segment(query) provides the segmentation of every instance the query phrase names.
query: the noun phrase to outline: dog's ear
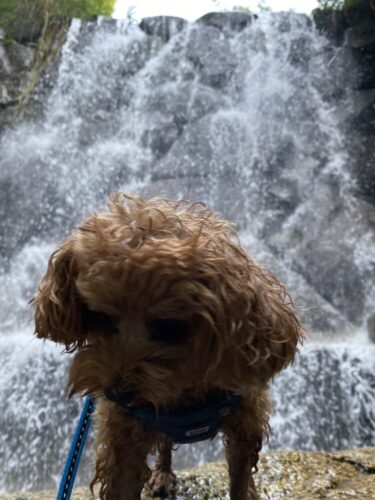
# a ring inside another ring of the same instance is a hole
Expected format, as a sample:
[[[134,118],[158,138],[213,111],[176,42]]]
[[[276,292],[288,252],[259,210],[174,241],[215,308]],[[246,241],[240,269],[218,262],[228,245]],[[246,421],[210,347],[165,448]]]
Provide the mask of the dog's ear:
[[[31,302],[34,308],[35,332],[37,337],[51,340],[58,343],[65,344],[67,350],[72,351],[83,344],[86,338],[82,326],[82,319],[83,305],[76,288],[75,282],[78,272],[71,243],[68,239],[53,253],[49,260],[47,271],[41,281],[37,292]]]
[[[297,316],[291,298],[283,286],[275,279],[271,288],[264,294],[260,309],[259,333],[255,342],[258,347],[261,357],[260,364],[270,376],[273,376],[293,361],[298,349],[298,343],[302,341],[304,334],[304,329]]]
[[[256,370],[260,377],[266,381],[271,378],[293,361],[298,349],[298,343],[303,340],[305,331],[296,314],[291,298],[277,278],[263,271],[259,271],[257,287],[252,287],[253,295],[249,294],[246,315],[238,332],[242,353],[247,360],[249,366]]]

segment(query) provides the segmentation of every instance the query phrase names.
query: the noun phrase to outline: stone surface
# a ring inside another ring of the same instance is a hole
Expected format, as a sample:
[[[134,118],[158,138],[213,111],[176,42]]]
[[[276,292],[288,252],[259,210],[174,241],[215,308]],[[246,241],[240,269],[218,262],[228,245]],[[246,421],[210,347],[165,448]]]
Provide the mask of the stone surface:
[[[255,15],[248,14],[244,12],[212,12],[206,14],[198,19],[197,22],[203,24],[207,26],[211,26],[215,27],[219,29],[225,33],[230,32],[239,32],[243,30],[250,25],[253,20],[258,17]]]
[[[374,275],[374,270],[371,264],[364,266],[366,257],[366,249],[374,244],[375,212],[372,205],[349,197],[343,200],[333,185],[321,185],[319,190],[311,194],[310,202],[299,213],[288,226],[281,231],[275,231],[269,238],[269,243],[279,251],[283,251],[293,245],[293,266],[322,297],[354,323],[361,324],[367,299],[366,290],[363,284],[366,279]],[[330,286],[334,275],[336,287]],[[353,243],[357,242],[358,246],[355,251]]]
[[[10,124],[12,114],[12,110],[17,104],[28,83],[35,53],[35,48],[21,44],[15,41],[9,41],[0,37],[0,133],[6,126]]]
[[[186,57],[192,61],[199,72],[200,82],[214,88],[222,88],[227,84],[235,67],[238,56],[232,49],[229,41],[222,31],[213,26],[207,26],[197,23],[190,28],[186,48]]]
[[[185,28],[189,24],[186,20],[182,18],[170,16],[156,16],[154,17],[147,17],[143,18],[139,25],[140,29],[148,35],[160,37],[164,42],[168,42],[171,37]]]
[[[375,32],[374,28],[375,22],[375,9],[373,0],[350,0],[345,7],[345,13],[349,24],[352,28],[353,32],[353,36],[359,40],[364,40],[364,43],[375,42]]]
[[[362,449],[342,451],[333,453],[314,452],[291,452],[285,451],[261,453],[258,473],[254,476],[260,500],[276,500],[288,498],[295,500],[312,500],[329,499],[342,500],[350,498],[354,498],[370,500],[375,499],[375,448],[366,448]],[[220,462],[205,465],[195,469],[180,471],[177,475],[177,492],[176,497],[181,500],[202,499],[209,500],[214,499],[229,500],[228,487],[228,478],[226,465]],[[43,492],[17,493],[5,495],[0,495],[0,500],[51,500],[55,498],[55,491]],[[82,487],[74,489],[71,500],[88,500],[92,497],[87,488]],[[142,500],[148,500],[152,498],[146,489],[142,496]]]
[[[368,317],[367,320],[367,329],[369,338],[374,344],[375,342],[375,313],[374,313]]]
[[[315,24],[319,31],[323,33],[336,43],[340,44],[344,41],[345,32],[348,27],[348,23],[345,14],[342,10],[321,9],[317,9],[313,11],[313,16]]]

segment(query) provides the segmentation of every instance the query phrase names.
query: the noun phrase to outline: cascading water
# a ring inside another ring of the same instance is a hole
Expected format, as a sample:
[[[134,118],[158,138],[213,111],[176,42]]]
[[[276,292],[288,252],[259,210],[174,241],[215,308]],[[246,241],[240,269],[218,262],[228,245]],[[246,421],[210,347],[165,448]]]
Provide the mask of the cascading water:
[[[274,271],[286,282],[306,323],[312,326],[310,337],[297,362],[276,379],[271,390],[277,409],[272,421],[271,447],[303,449],[334,449],[375,444],[375,413],[374,346],[367,341],[361,326],[371,307],[375,263],[374,240],[368,206],[352,195],[345,141],[340,129],[341,109],[350,104],[350,94],[340,87],[341,69],[335,63],[338,49],[317,33],[309,17],[291,14],[263,14],[257,19],[242,15],[212,15],[194,24],[171,20],[140,27],[102,20],[96,23],[73,22],[54,72],[50,75],[52,90],[41,96],[43,112],[37,118],[25,121],[3,135],[0,146],[1,278],[0,307],[0,430],[0,491],[53,486],[60,474],[80,402],[67,403],[65,390],[68,360],[56,346],[32,339],[31,315],[27,305],[54,245],[84,216],[106,203],[108,193],[119,191],[201,200],[239,224],[243,244],[256,259]],[[219,440],[187,448],[176,457],[180,466],[218,458],[223,451]],[[90,468],[88,460],[81,469],[81,478],[86,480]]]

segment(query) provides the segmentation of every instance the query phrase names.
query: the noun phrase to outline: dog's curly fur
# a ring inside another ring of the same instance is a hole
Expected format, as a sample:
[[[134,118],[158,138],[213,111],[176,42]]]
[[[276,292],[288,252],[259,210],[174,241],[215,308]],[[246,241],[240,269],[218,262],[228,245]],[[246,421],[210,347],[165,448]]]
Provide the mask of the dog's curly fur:
[[[145,431],[138,419],[124,414],[120,407],[105,398],[104,391],[115,382],[122,389],[136,392],[137,401],[151,403],[158,409],[186,401],[199,401],[209,391],[220,393],[235,391],[242,395],[242,404],[222,423],[230,476],[230,499],[244,500],[257,497],[252,477],[264,437],[268,435],[268,419],[271,409],[266,386],[273,376],[292,361],[303,333],[288,294],[276,278],[259,267],[242,249],[231,223],[220,218],[201,204],[190,204],[185,201],[175,202],[157,198],[146,200],[119,194],[113,197],[106,212],[94,214],[84,221],[72,235],[63,242],[49,260],[48,269],[33,300],[37,336],[64,344],[69,352],[76,351],[70,371],[70,393],[92,394],[99,400],[96,416],[98,431],[96,473],[91,485],[100,484],[100,499],[136,500],[150,475],[146,462],[147,454],[159,449],[160,455],[150,481],[156,495],[168,494],[172,490],[173,478],[170,462],[172,444],[162,433]]]

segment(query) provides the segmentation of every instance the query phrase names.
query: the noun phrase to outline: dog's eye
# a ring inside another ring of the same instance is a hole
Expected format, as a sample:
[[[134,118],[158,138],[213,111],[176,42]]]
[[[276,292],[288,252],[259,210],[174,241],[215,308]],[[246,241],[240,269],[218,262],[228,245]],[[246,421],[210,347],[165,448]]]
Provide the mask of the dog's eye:
[[[117,329],[111,317],[103,312],[90,310],[88,308],[84,308],[82,315],[82,320],[83,328],[91,332],[108,333],[112,334],[117,333]]]
[[[172,344],[177,344],[183,342],[186,338],[189,333],[190,327],[189,322],[181,320],[172,318],[158,318],[149,320],[147,327],[151,337],[152,341],[164,342]]]

